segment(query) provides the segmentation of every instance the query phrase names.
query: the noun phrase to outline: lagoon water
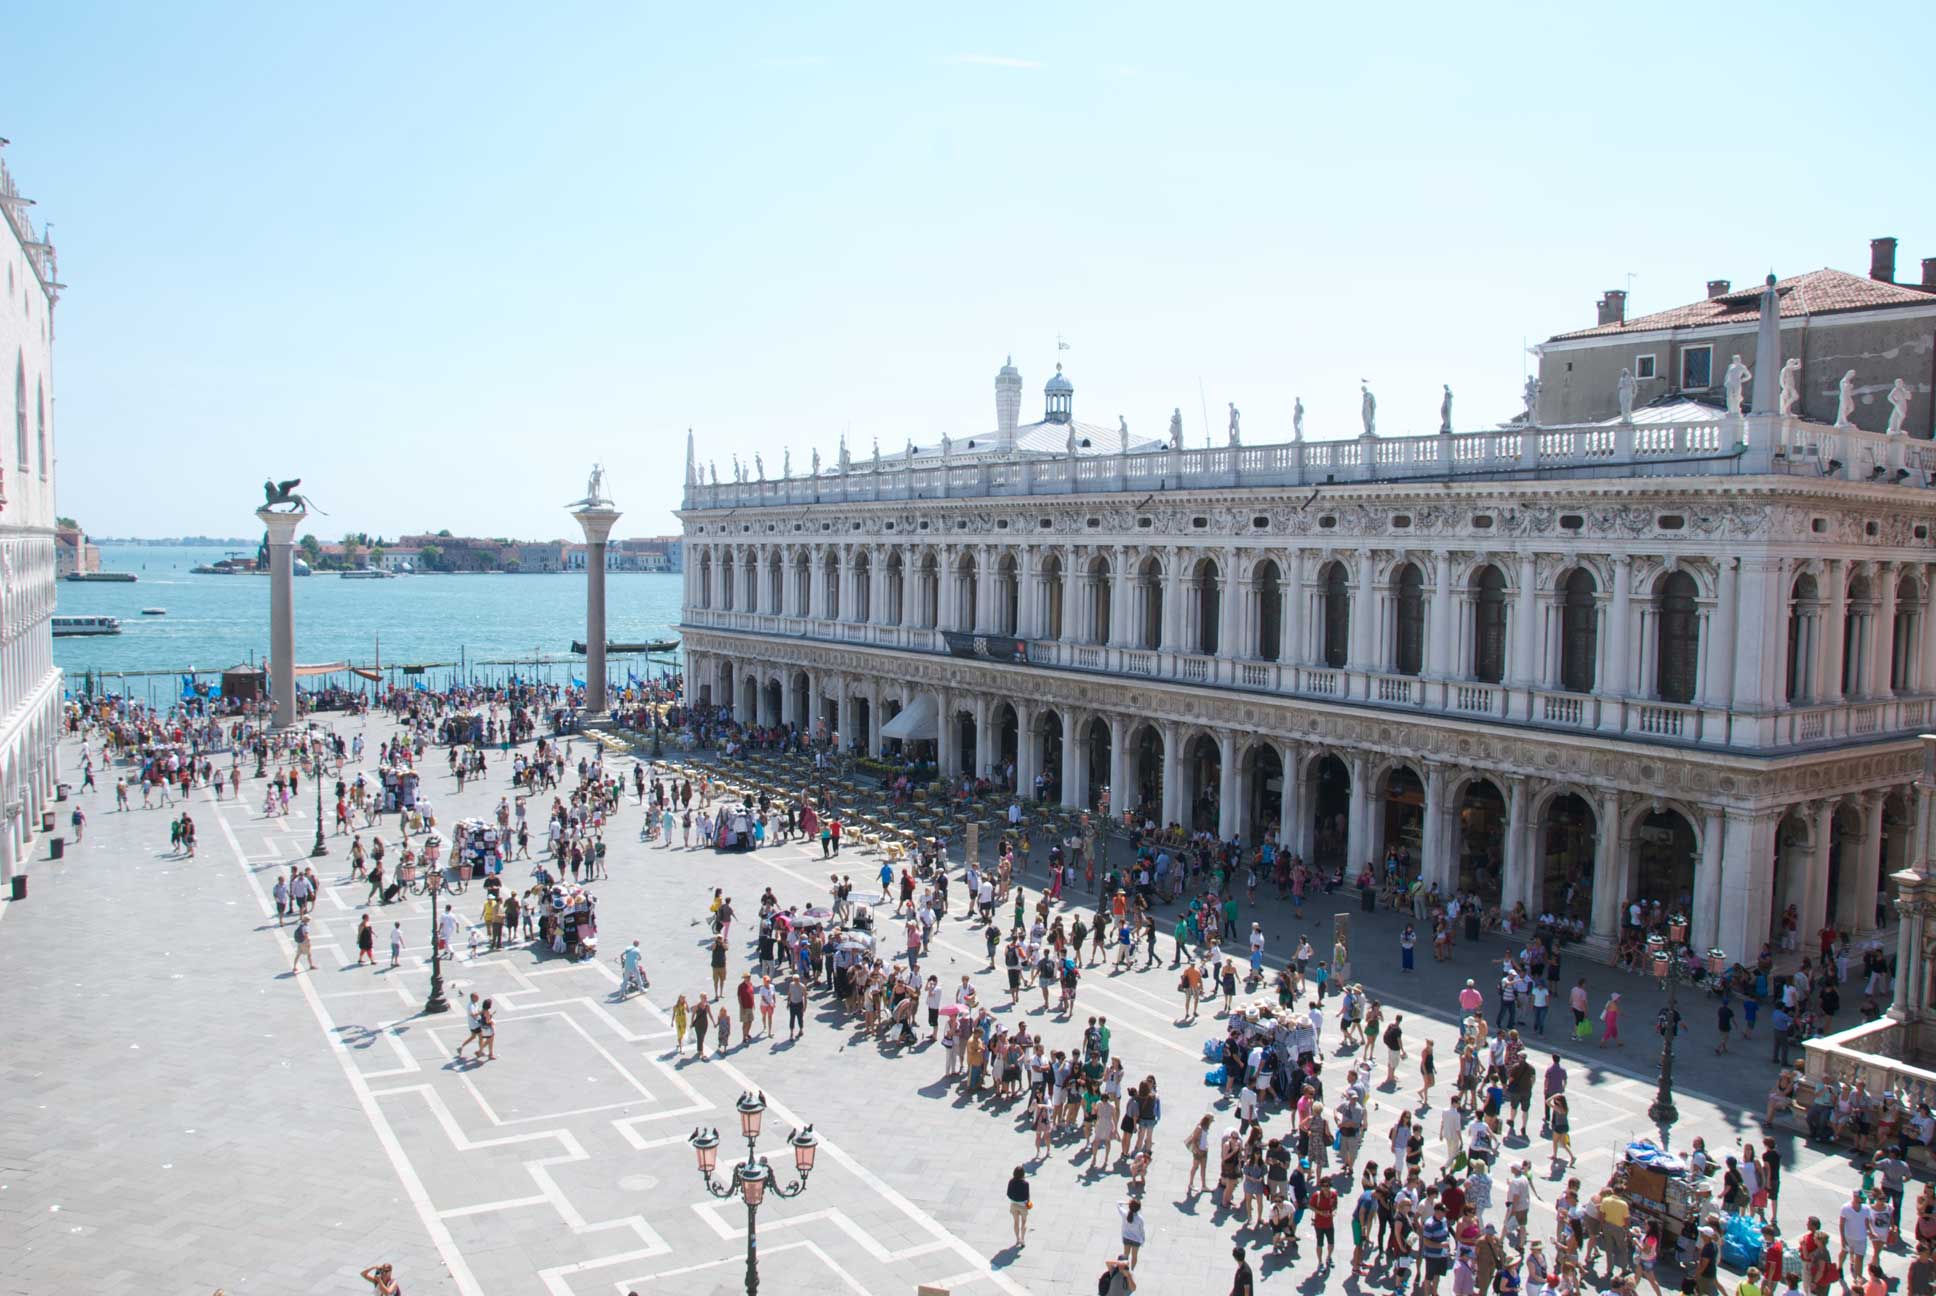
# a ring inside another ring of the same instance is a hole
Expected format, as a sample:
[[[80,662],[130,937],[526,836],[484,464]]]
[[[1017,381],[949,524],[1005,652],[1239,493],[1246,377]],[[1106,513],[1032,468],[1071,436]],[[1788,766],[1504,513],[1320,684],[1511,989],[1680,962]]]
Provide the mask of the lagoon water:
[[[334,573],[320,573],[294,581],[296,656],[300,664],[345,661],[366,666],[376,658],[379,633],[383,664],[482,662],[567,654],[571,643],[584,637],[585,576],[579,574],[483,575],[423,574],[387,580],[344,580]],[[55,662],[76,682],[88,670],[111,676],[117,672],[221,669],[267,656],[269,584],[267,576],[192,575],[190,569],[226,557],[221,548],[103,545],[103,569],[136,574],[136,583],[57,583],[59,614],[107,614],[121,619],[120,636],[59,638],[54,641]],[[684,582],[679,574],[608,573],[607,582],[608,639],[627,642],[674,638]],[[564,681],[565,665],[523,673]],[[513,668],[479,665],[478,674],[501,679]],[[166,608],[165,617],[141,616],[147,607]],[[617,658],[612,673],[622,680],[627,662]],[[449,678],[438,669],[429,678]]]

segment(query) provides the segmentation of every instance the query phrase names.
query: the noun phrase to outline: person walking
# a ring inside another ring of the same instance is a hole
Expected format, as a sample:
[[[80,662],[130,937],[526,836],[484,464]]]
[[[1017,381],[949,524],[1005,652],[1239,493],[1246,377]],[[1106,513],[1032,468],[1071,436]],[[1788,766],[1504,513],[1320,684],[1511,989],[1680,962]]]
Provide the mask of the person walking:
[[[712,1025],[712,1010],[708,997],[702,993],[693,1011],[693,1028],[696,1040],[696,1055],[699,1060],[704,1060],[706,1056],[706,1040]]]
[[[479,1060],[495,1060],[495,1017],[493,1001],[487,998],[482,1002],[479,1012],[479,1029],[480,1033]]]
[[[356,936],[358,953],[357,966],[361,966],[366,961],[373,966],[376,962],[374,951],[374,931],[371,925],[369,915],[366,913],[360,916]]]
[[[310,918],[304,913],[298,917],[293,936],[295,953],[292,962],[292,974],[298,972],[303,961],[307,960],[311,971],[315,970],[311,941]]]
[[[1016,1165],[1006,1188],[1006,1196],[1009,1206],[1014,1236],[1014,1245],[1018,1248],[1025,1245],[1028,1216],[1032,1208],[1030,1188],[1023,1165]]]
[[[723,998],[725,991],[727,956],[726,940],[723,935],[714,938],[710,952],[712,994],[715,999]]]
[[[1123,1258],[1127,1263],[1129,1269],[1134,1270],[1137,1264],[1141,1247],[1146,1239],[1146,1222],[1142,1216],[1142,1200],[1132,1197],[1118,1207],[1121,1218],[1121,1237],[1123,1248]],[[1128,1290],[1134,1290],[1133,1280]]]
[[[1624,1043],[1619,1039],[1620,992],[1611,992],[1601,1015],[1603,1030],[1598,1046],[1604,1048],[1610,1041],[1618,1047],[1624,1047]]]
[[[672,1011],[672,1021],[675,1032],[675,1056],[683,1056],[683,1045],[690,1023],[690,1009],[686,995],[682,993],[678,996]]]
[[[405,944],[400,922],[395,922],[390,937],[390,967],[394,969],[400,967],[401,959]]]

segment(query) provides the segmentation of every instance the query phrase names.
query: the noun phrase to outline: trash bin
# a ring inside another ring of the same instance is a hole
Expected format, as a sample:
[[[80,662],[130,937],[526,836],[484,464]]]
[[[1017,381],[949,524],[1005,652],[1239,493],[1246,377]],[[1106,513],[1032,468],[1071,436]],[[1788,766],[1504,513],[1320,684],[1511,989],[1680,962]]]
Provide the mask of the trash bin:
[[[62,782],[57,785],[57,801],[64,802],[69,798],[70,786],[68,783]]]
[[[50,839],[50,859],[57,860],[64,858],[64,837],[55,836]]]
[[[20,901],[27,897],[28,887],[28,879],[26,874],[16,874],[11,879],[11,900]]]
[[[53,832],[55,827],[55,815],[53,811],[42,811],[41,820],[41,830],[44,834]]]
[[[1464,936],[1467,941],[1476,941],[1480,938],[1481,930],[1480,915],[1475,911],[1469,911],[1464,917]]]

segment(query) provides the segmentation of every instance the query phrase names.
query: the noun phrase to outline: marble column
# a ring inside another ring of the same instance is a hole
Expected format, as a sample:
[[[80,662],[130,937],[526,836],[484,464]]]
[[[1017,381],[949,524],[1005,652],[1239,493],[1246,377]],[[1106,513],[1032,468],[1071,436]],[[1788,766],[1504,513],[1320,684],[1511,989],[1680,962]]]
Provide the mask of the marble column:
[[[1162,782],[1161,795],[1162,817],[1164,825],[1181,822],[1182,814],[1180,732],[1173,722],[1162,725]]]
[[[1536,655],[1538,624],[1538,611],[1535,556],[1529,552],[1519,555],[1516,596],[1512,607],[1511,648],[1507,680],[1510,685],[1525,688],[1536,687],[1541,681]]]
[[[1035,708],[1029,704],[1016,701],[1014,705],[1017,720],[1016,771],[1016,794],[1025,801],[1034,796],[1034,780],[1039,764],[1037,745],[1038,739],[1034,732]]]
[[[1824,563],[1825,573],[1822,589],[1825,607],[1823,618],[1816,695],[1824,703],[1836,703],[1842,701],[1844,639],[1847,605],[1847,584],[1846,565],[1843,560],[1831,560]],[[1804,933],[1804,938],[1812,938],[1817,927]]]
[[[1853,880],[1847,883],[1850,894],[1839,915],[1850,931],[1856,934],[1866,933],[1876,929],[1876,901],[1881,879],[1882,833],[1885,801],[1883,793],[1877,791],[1863,794],[1863,837],[1860,854],[1853,868],[1844,865],[1842,877]]]
[[[1302,631],[1306,609],[1306,592],[1304,586],[1304,551],[1293,547],[1286,556],[1285,576],[1280,599],[1281,613],[1279,661],[1288,666],[1302,665],[1305,660],[1305,641]]]
[[[1822,801],[1813,807],[1810,815],[1813,840],[1803,889],[1798,936],[1802,949],[1814,947],[1817,934],[1829,919],[1827,888],[1828,866],[1833,823],[1834,801]]]
[[[1373,811],[1371,791],[1366,785],[1369,774],[1369,761],[1362,754],[1354,753],[1349,757],[1350,799],[1347,820],[1347,843],[1344,870],[1347,878],[1352,877],[1366,862],[1370,832],[1370,815]]]
[[[1732,961],[1751,962],[1770,933],[1774,888],[1774,856],[1780,813],[1753,813],[1731,808],[1724,811],[1724,830],[1721,853],[1719,922],[1714,939]]]
[[[1607,622],[1606,669],[1603,678],[1603,696],[1611,702],[1625,696],[1631,690],[1644,696],[1652,694],[1651,680],[1644,677],[1635,689],[1630,678],[1635,653],[1632,629],[1635,618],[1632,600],[1632,560],[1628,554],[1613,554],[1613,586]],[[1601,728],[1618,731],[1625,722],[1619,705],[1601,707]]]
[[[1227,842],[1241,831],[1241,808],[1239,802],[1238,742],[1236,735],[1227,732],[1216,735],[1219,749],[1219,836]]]
[[[1698,952],[1720,943],[1724,840],[1724,811],[1719,807],[1705,807],[1700,856],[1694,883],[1692,912],[1690,916],[1690,940]],[[1729,951],[1730,959],[1742,960],[1743,951]]]
[[[1703,700],[1708,707],[1719,710],[1728,709],[1733,698],[1735,645],[1738,621],[1739,558],[1725,557],[1720,560],[1716,599],[1713,614],[1706,623],[1712,634],[1701,645],[1706,663]],[[1771,642],[1780,644],[1785,654],[1786,642],[1785,638]]]
[[[1119,819],[1135,803],[1135,792],[1127,745],[1131,727],[1128,718],[1118,715],[1106,717],[1110,732],[1109,780],[1111,813]]]
[[[572,510],[572,515],[582,528],[588,548],[586,572],[586,676],[585,712],[594,717],[602,716],[608,709],[606,653],[606,546],[612,529],[621,514],[603,500]]]
[[[1421,839],[1420,876],[1428,885],[1442,881],[1448,872],[1448,839],[1451,835],[1446,811],[1447,773],[1442,766],[1427,763],[1424,768],[1423,794],[1424,808]]]
[[[1066,708],[1061,712],[1062,742],[1060,804],[1069,808],[1089,808],[1086,769],[1086,747],[1081,740],[1082,724],[1074,708]]]
[[[948,692],[940,690],[937,694],[938,709],[936,745],[937,767],[942,778],[951,779],[957,773],[959,727],[958,708],[957,700]]]
[[[1454,674],[1451,663],[1451,656],[1455,647],[1451,577],[1452,555],[1442,551],[1434,554],[1434,585],[1428,617],[1429,628],[1425,667],[1425,673],[1429,678],[1444,679]]]
[[[1302,807],[1301,780],[1298,775],[1301,752],[1296,744],[1286,743],[1280,749],[1281,776],[1278,842],[1281,851],[1298,852],[1302,850],[1303,820],[1307,817]]]
[[[1898,569],[1895,563],[1876,563],[1875,568],[1875,606],[1869,621],[1868,647],[1868,677],[1864,692],[1871,698],[1891,697],[1894,656],[1894,626],[1897,608]]]
[[[1605,792],[1593,806],[1597,831],[1590,930],[1593,935],[1611,937],[1617,934],[1623,917],[1620,911],[1625,901],[1621,886],[1625,873],[1624,849],[1620,823],[1621,801],[1619,792]]]
[[[297,529],[306,518],[306,511],[277,511],[264,507],[255,513],[267,530],[270,565],[270,690],[274,708],[273,726],[283,730],[297,723],[293,634],[293,546]]]
[[[1533,847],[1538,835],[1529,820],[1532,790],[1526,778],[1507,777],[1505,783],[1507,817],[1502,868],[1502,901],[1523,900],[1535,919],[1541,910],[1538,851]]]

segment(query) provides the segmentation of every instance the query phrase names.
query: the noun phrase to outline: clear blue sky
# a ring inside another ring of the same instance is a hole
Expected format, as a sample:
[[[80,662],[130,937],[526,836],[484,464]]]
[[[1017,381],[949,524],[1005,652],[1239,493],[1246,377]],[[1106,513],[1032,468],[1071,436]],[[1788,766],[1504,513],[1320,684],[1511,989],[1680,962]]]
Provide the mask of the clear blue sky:
[[[1922,161],[1934,98],[1924,62],[1936,24],[1927,5],[1195,6],[1169,4],[920,6],[100,5],[41,2],[8,9],[0,120],[12,172],[54,228],[68,290],[56,314],[60,504],[99,534],[249,533],[261,478],[299,475],[326,510],[316,529],[562,535],[591,461],[603,459],[629,535],[672,530],[688,425],[704,458],[827,454],[847,427],[856,454],[990,427],[994,371],[1013,352],[1034,417],[1064,334],[1078,417],[1155,434],[1181,405],[1192,445],[1234,400],[1253,443],[1282,438],[1300,393],[1311,437],[1356,434],[1358,378],[1379,395],[1381,432],[1434,429],[1441,382],[1454,386],[1460,426],[1484,426],[1516,411],[1526,342],[1592,323],[1596,295],[1631,282],[1635,313],[1697,298],[1706,279],[1866,266],[1869,237],[1898,234],[1907,275],[1936,247],[1936,182]]]

